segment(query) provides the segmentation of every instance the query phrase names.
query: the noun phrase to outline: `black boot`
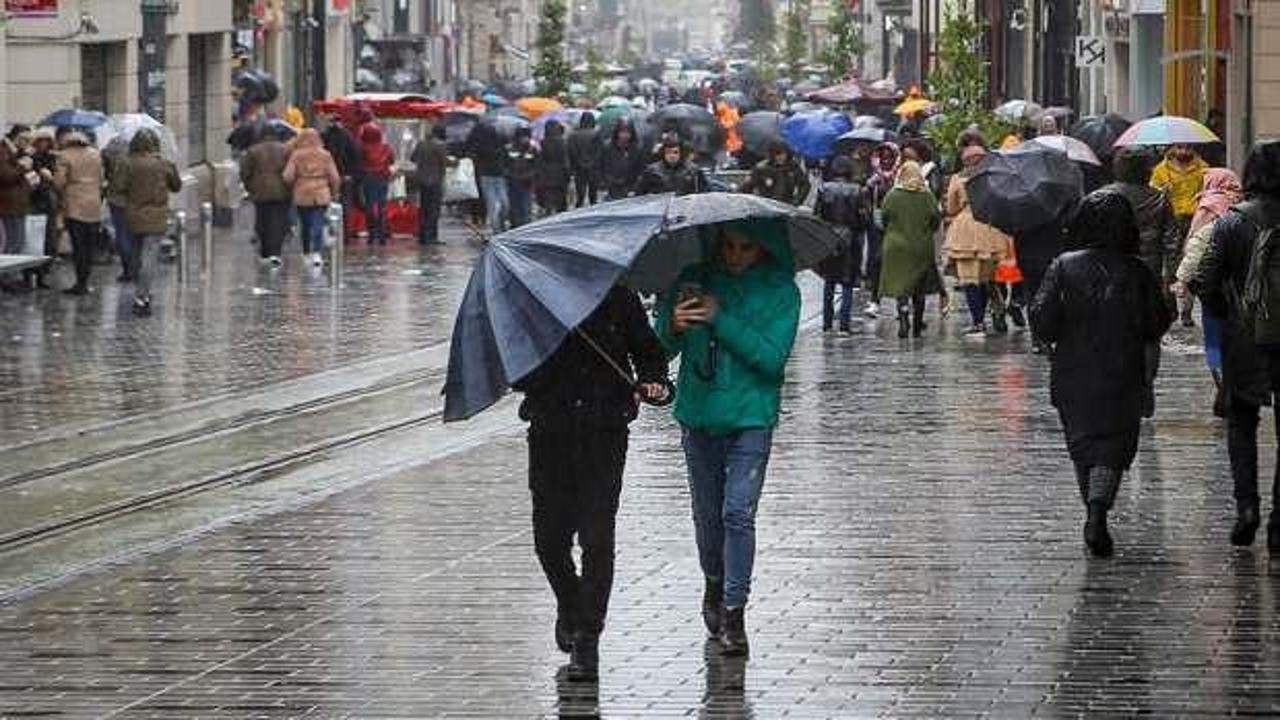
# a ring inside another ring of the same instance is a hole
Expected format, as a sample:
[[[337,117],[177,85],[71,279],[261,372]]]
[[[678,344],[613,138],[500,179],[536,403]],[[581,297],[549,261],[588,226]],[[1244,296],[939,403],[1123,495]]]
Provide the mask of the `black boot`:
[[[1257,502],[1249,502],[1240,504],[1236,521],[1231,532],[1231,541],[1233,545],[1245,547],[1252,545],[1257,530],[1260,524]]]
[[[1025,316],[1020,305],[1014,304],[1010,304],[1007,311],[1009,317],[1017,328],[1025,328],[1027,324]]]
[[[927,325],[924,321],[925,307],[923,301],[914,305],[913,309],[912,336],[918,338],[922,336],[923,332],[927,329]]]
[[[1088,515],[1084,530],[1084,539],[1087,546],[1094,557],[1103,558],[1111,557],[1114,551],[1113,542],[1107,527],[1107,507],[1105,502],[1099,501],[1090,501],[1088,508]]]
[[[724,623],[724,633],[722,641],[724,656],[749,656],[749,645],[745,629],[744,607],[743,608],[726,609]]]
[[[594,681],[598,679],[599,656],[598,649],[598,635],[579,632],[574,636],[568,671],[569,680],[580,681]]]
[[[560,610],[557,614],[554,633],[557,647],[561,652],[570,653],[573,647],[573,642],[575,630],[575,625],[572,612],[567,610]]]
[[[724,630],[725,613],[723,602],[723,581],[706,579],[702,604],[702,616],[710,638],[718,638]]]
[[[904,309],[900,309],[898,315],[898,339],[905,339],[909,337],[910,333],[910,328],[909,313]]]
[[[1076,465],[1076,473],[1080,496],[1083,505],[1087,508],[1089,501],[1089,468],[1082,465]]]
[[[1268,552],[1276,559],[1280,559],[1280,518],[1273,512],[1272,516],[1268,524],[1268,541],[1267,539]]]

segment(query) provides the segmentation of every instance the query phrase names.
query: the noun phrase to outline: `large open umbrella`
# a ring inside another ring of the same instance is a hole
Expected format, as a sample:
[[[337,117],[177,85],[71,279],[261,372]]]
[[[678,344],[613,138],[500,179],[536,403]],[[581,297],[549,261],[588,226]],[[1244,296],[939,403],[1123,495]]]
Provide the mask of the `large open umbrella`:
[[[965,184],[975,219],[1011,234],[1015,234],[1051,223],[1061,218],[1083,195],[1083,176],[1080,168],[1063,153],[1035,143],[1025,143],[1013,149],[997,151],[988,154],[976,172]]]
[[[77,109],[61,109],[50,114],[41,121],[40,125],[74,129],[84,131],[91,131],[106,123],[108,118],[105,114],[97,111]]]
[[[697,126],[718,126],[718,119],[704,107],[686,103],[678,103],[665,106],[651,115],[648,121],[662,128],[674,125],[684,134],[688,130]]]
[[[880,128],[884,127],[885,123],[883,119],[874,115],[857,115],[852,120],[854,129],[867,128]]]
[[[517,101],[515,105],[523,114],[531,120],[537,120],[543,116],[562,110],[563,106],[560,102],[552,98],[540,97],[526,97]]]
[[[868,127],[866,128],[856,128],[839,136],[835,142],[835,150],[842,153],[847,152],[859,144],[870,145],[877,145],[887,142],[895,142],[899,136],[893,131],[882,128]]]
[[[530,123],[524,118],[510,115],[489,113],[482,117],[481,122],[493,126],[500,136],[505,140],[511,140],[514,136],[517,129],[530,127]]]
[[[739,219],[779,224],[789,242],[796,270],[811,267],[834,252],[840,240],[831,227],[803,209],[751,195],[712,193],[676,197],[669,194],[634,197],[559,214],[499,235],[489,244],[475,266],[455,321],[445,391],[445,421],[460,420],[473,416],[500,399],[510,386],[541,365],[598,306],[619,280],[639,291],[656,292],[668,290],[685,267],[703,261],[710,249],[702,227]]]
[[[783,121],[781,131],[783,137],[794,152],[808,159],[819,160],[831,156],[836,138],[852,130],[852,122],[845,114],[827,111],[795,115]]]
[[[924,97],[915,96],[911,96],[894,108],[894,113],[903,117],[908,117],[919,114],[929,112],[936,106],[935,102]]]
[[[157,134],[160,140],[161,155],[172,161],[180,167],[184,164],[173,132],[163,124],[146,114],[136,113],[110,115],[106,124],[99,127],[95,133],[97,145],[104,155],[112,155],[127,151],[128,145],[139,130],[147,129]]]
[[[769,145],[776,140],[782,140],[781,125],[784,118],[780,113],[772,111],[758,111],[749,113],[742,117],[737,127],[738,131],[742,138],[744,148],[749,152],[760,157],[767,154]]]
[[[1207,127],[1195,120],[1189,118],[1173,116],[1160,116],[1138,122],[1123,133],[1113,144],[1117,147],[1137,145],[1162,146],[1177,144],[1204,144],[1221,142],[1220,138]]]
[[[446,143],[453,154],[461,154],[472,130],[481,120],[481,114],[464,110],[453,110],[444,114],[442,118],[446,137]]]
[[[1009,122],[1022,124],[1031,122],[1044,110],[1040,105],[1031,101],[1018,99],[1009,101],[997,107],[994,111],[997,116]]]
[[[1101,161],[1090,147],[1084,142],[1072,137],[1064,135],[1040,135],[1030,141],[1066,154],[1070,160],[1090,165],[1101,166]]]
[[[729,105],[741,111],[750,110],[753,105],[749,96],[745,92],[731,90],[725,92],[720,95],[719,99]]]
[[[1114,152],[1116,142],[1132,124],[1125,118],[1117,114],[1108,114],[1100,116],[1090,116],[1083,119],[1071,129],[1070,135],[1087,144],[1099,158],[1110,157]]]
[[[634,129],[638,140],[642,146],[650,146],[658,136],[658,128],[647,121],[651,115],[650,111],[624,107],[614,107],[601,112],[597,119],[600,139],[607,142],[612,138],[614,131],[618,124],[625,121],[630,123]]]

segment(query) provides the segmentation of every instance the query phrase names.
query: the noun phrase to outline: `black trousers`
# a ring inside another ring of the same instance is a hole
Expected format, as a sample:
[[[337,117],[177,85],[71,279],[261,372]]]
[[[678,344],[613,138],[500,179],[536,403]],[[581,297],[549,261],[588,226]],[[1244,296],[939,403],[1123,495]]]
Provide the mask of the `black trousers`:
[[[529,481],[532,498],[534,539],[536,553],[557,601],[559,612],[571,618],[575,628],[581,632],[597,635],[603,630],[614,573],[615,527],[628,441],[627,429],[606,430],[584,427],[578,423],[539,423],[536,419],[528,431],[529,463]],[[575,534],[582,551],[582,566],[580,575],[573,562],[572,550]]]
[[[1259,500],[1258,475],[1258,451],[1257,432],[1260,419],[1261,407],[1246,402],[1233,394],[1229,399],[1227,417],[1228,450],[1234,485],[1234,497],[1238,506],[1245,504],[1257,504]],[[1266,352],[1269,368],[1271,389],[1273,394],[1280,390],[1280,351]],[[1277,465],[1272,487],[1272,523],[1280,526],[1280,465]],[[1273,410],[1277,417],[1276,433],[1280,439],[1280,405]]]
[[[72,255],[76,278],[76,287],[81,288],[87,287],[91,274],[94,258],[100,240],[100,224],[67,219],[66,223],[72,246]]]
[[[420,222],[419,241],[422,244],[434,243],[439,241],[439,224],[443,194],[443,187],[438,185],[420,185],[419,190]]]
[[[576,207],[582,207],[588,204],[595,204],[597,201],[597,196],[599,191],[598,182],[591,173],[578,172],[574,176],[574,180],[576,199]]]
[[[255,202],[255,231],[259,240],[259,249],[261,258],[276,257],[281,256],[284,237],[289,224],[289,213],[290,203],[286,201]]]

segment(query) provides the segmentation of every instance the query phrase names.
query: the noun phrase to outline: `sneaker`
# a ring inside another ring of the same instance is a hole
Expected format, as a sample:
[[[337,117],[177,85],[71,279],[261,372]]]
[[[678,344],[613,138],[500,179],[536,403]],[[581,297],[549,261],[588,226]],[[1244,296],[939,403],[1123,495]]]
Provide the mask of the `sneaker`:
[[[268,258],[268,263],[273,267],[280,267],[282,264],[282,259],[278,256],[272,256]]]
[[[879,304],[874,302],[868,302],[864,309],[864,315],[869,318],[874,319],[878,317],[879,313]]]
[[[310,262],[313,267],[322,267],[324,263],[322,254],[318,252],[313,252],[310,257]]]
[[[984,325],[980,324],[973,324],[965,333],[965,337],[985,337],[986,333],[986,329]]]

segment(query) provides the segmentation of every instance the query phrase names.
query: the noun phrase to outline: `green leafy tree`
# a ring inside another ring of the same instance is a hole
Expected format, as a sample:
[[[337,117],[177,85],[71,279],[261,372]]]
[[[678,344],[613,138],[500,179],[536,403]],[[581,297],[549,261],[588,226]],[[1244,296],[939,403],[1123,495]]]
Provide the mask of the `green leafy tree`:
[[[850,76],[859,67],[860,61],[866,50],[866,45],[859,16],[855,13],[847,0],[833,0],[833,9],[830,24],[830,37],[828,45],[823,55],[823,61],[828,67],[832,78],[841,80]]]
[[[563,0],[546,0],[539,23],[538,34],[536,44],[538,59],[534,69],[534,76],[537,81],[540,94],[547,96],[555,96],[567,91],[570,83],[571,67],[565,56],[565,25],[566,7]]]
[[[766,43],[771,45],[776,34],[776,23],[774,17],[772,0],[739,0],[740,11],[735,34],[736,39],[748,41],[756,51],[760,45]]]
[[[811,5],[810,0],[791,0],[789,8],[785,16],[784,53],[784,61],[788,67],[788,71],[792,80],[798,80],[808,53],[808,27],[811,16]]]
[[[927,133],[945,157],[953,164],[957,153],[956,144],[961,134],[971,127],[978,128],[989,143],[994,143],[1016,128],[998,117],[989,109],[987,63],[981,52],[981,42],[984,29],[962,3],[959,8],[949,3],[944,12],[943,30],[938,37],[938,64],[929,77],[931,96],[941,104],[943,118],[930,124]]]

